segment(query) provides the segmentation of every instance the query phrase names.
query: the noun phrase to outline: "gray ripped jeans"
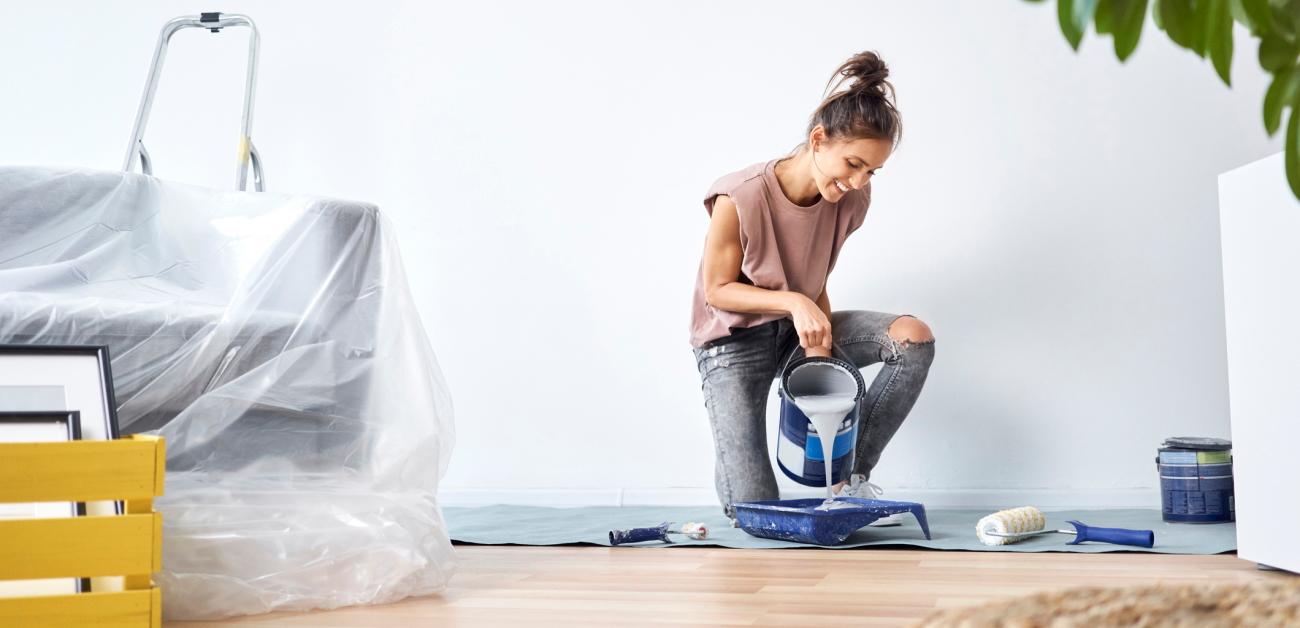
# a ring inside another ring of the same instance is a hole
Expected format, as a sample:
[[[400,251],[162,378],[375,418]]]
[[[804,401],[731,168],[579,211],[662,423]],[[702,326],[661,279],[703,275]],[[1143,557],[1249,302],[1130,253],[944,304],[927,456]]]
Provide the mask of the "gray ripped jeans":
[[[715,488],[727,515],[734,518],[731,503],[778,499],[778,489],[767,445],[766,418],[770,389],[788,359],[802,357],[803,351],[791,319],[783,318],[753,327],[733,329],[733,334],[693,348],[715,442]],[[883,367],[870,385],[859,409],[860,423],[853,473],[869,478],[884,449],[911,410],[925,382],[934,356],[934,341],[899,343],[889,336],[888,329],[900,315],[868,311],[854,310],[832,312],[831,323],[837,357],[848,357],[860,368],[883,361]]]

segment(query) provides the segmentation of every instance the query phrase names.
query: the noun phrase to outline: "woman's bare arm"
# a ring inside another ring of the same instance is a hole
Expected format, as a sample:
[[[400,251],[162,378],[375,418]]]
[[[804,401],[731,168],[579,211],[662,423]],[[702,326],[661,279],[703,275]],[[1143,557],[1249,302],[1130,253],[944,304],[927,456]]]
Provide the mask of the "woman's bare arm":
[[[715,308],[737,312],[773,314],[789,314],[791,309],[791,292],[770,290],[739,282],[741,271],[742,252],[739,221],[735,204],[727,195],[716,197],[706,241],[703,262],[703,276],[706,302]]]
[[[828,322],[828,328],[824,345],[804,348],[807,356],[832,357],[831,342],[832,331],[829,325],[832,311],[827,289],[824,288],[822,293],[816,301],[816,305],[825,315]]]

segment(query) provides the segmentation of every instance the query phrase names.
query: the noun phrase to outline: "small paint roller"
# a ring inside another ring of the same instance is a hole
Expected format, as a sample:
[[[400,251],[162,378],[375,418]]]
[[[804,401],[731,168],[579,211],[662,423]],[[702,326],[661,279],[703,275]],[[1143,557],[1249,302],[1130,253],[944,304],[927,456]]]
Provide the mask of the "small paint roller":
[[[685,523],[678,529],[671,529],[671,524],[666,522],[654,527],[636,528],[621,530],[613,530],[608,533],[611,546],[655,540],[667,543],[673,543],[668,534],[682,534],[693,540],[701,540],[707,538],[708,530],[704,523],[690,522]]]
[[[989,546],[998,546],[1016,542],[1030,536],[1053,533],[1071,534],[1076,538],[1067,544],[1077,544],[1089,541],[1151,548],[1154,544],[1154,532],[1150,530],[1093,527],[1074,520],[1067,521],[1074,526],[1075,530],[1045,529],[1046,519],[1040,510],[1030,505],[996,512],[980,519],[976,525],[976,535],[982,543]]]

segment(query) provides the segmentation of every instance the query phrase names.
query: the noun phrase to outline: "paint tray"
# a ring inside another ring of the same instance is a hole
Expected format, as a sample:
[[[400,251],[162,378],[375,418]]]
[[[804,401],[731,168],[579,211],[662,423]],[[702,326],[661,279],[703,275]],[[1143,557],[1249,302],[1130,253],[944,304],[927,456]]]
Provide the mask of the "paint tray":
[[[836,502],[852,503],[856,507],[821,510],[815,509],[824,502],[824,498],[738,502],[733,505],[739,527],[749,534],[758,537],[825,546],[832,546],[841,543],[855,531],[885,516],[897,513],[912,513],[920,525],[926,540],[931,538],[923,505],[919,503],[847,497],[837,497]]]

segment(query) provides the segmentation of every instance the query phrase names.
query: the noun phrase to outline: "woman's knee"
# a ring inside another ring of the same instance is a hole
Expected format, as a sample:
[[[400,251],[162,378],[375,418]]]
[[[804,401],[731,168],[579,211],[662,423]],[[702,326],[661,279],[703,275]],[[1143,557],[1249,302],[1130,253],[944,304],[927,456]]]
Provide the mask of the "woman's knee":
[[[928,325],[914,316],[905,315],[897,318],[891,324],[888,331],[889,336],[905,348],[911,344],[926,344],[935,342],[935,336]]]

